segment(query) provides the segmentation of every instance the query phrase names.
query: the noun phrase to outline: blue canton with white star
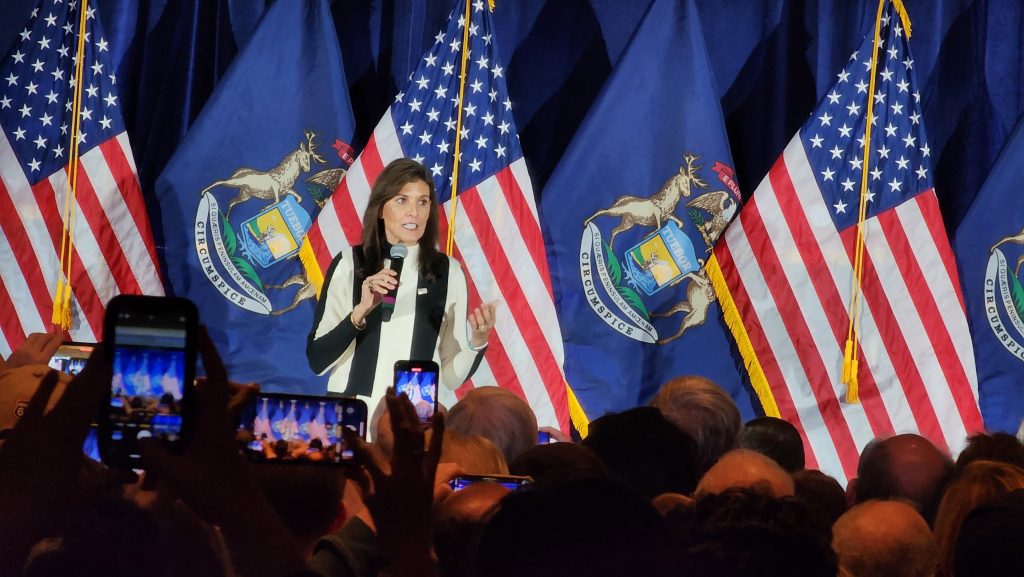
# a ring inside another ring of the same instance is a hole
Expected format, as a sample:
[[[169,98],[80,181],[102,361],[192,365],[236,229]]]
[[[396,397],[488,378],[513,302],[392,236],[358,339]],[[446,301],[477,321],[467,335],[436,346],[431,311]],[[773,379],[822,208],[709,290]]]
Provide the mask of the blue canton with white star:
[[[801,129],[801,136],[813,170],[837,229],[841,230],[857,223],[862,175],[868,170],[867,219],[933,187],[930,166],[930,153],[922,120],[920,94],[915,90],[916,79],[907,36],[890,1],[883,15],[874,92],[872,97],[873,117],[868,166],[863,167],[865,135],[871,66],[872,36],[868,35],[853,54],[830,91],[818,104],[812,116]]]
[[[69,162],[75,70],[77,61],[79,9],[75,0],[44,0],[33,12],[14,47],[0,63],[0,124],[13,148],[18,162],[33,185],[65,166]],[[87,7],[87,30],[85,35],[79,154],[84,154],[95,146],[124,131],[119,99],[114,88],[116,80],[110,57],[109,47],[97,20],[95,6]]]
[[[391,109],[392,116],[404,154],[422,163],[432,172],[439,196],[445,200],[450,193],[456,137],[463,35],[465,25],[464,6],[460,1],[452,13],[446,30],[438,33],[433,46],[410,77],[410,82],[396,97]],[[490,13],[483,0],[473,2],[469,30],[468,57],[460,137],[459,193],[476,185],[504,168],[522,155],[514,122],[504,75],[506,71],[497,59]]]

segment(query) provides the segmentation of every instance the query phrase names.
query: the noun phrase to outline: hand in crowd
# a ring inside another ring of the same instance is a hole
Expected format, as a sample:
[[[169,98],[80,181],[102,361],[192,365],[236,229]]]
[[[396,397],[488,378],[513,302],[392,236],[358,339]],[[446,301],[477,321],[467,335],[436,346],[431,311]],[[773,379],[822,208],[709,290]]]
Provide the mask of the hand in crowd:
[[[0,370],[17,368],[23,366],[40,364],[44,365],[48,364],[49,360],[64,341],[64,335],[60,332],[53,332],[49,333],[31,333],[18,348],[14,350],[6,361],[0,360]]]
[[[200,329],[199,348],[208,376],[197,385],[196,425],[193,436],[182,456],[172,455],[154,439],[140,442],[143,460],[148,473],[156,476],[203,519],[221,528],[239,574],[247,576],[279,576],[300,572],[305,565],[299,548],[281,524],[264,496],[253,481],[235,444],[230,411],[237,408],[256,390],[251,386],[230,387],[222,361],[204,329]]]
[[[83,370],[66,385],[64,393],[48,413],[46,408],[58,385],[59,373],[51,370],[45,375],[18,422],[6,437],[0,449],[0,570],[0,575],[20,575],[22,563],[29,549],[55,521],[73,497],[84,458],[82,450],[91,422],[111,380],[111,368],[104,355],[101,346],[97,346]],[[26,361],[44,353],[52,344],[50,340],[37,337],[20,358]]]
[[[557,428],[546,426],[541,426],[538,430],[549,434],[553,442],[564,442],[569,443],[573,442],[571,436],[567,435]]]
[[[435,473],[435,483],[434,487],[433,500],[435,507],[447,498],[452,495],[454,491],[450,483],[453,479],[465,473],[458,463],[439,463]]]
[[[435,414],[430,445],[425,451],[425,434],[414,408],[406,396],[396,397],[393,390],[388,391],[386,400],[394,438],[393,454],[390,462],[386,462],[381,455],[350,431],[346,430],[346,439],[355,450],[357,458],[364,467],[356,480],[360,484],[366,504],[373,518],[381,545],[392,564],[391,574],[405,576],[432,576],[437,574],[436,564],[433,559],[431,530],[432,512],[438,462],[440,458],[444,429],[443,415]]]

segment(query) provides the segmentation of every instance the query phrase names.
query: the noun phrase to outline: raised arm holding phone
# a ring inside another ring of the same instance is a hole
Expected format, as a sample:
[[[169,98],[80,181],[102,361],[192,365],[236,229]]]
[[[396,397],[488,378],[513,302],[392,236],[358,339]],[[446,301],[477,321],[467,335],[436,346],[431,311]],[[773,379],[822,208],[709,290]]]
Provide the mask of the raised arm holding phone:
[[[311,368],[320,375],[330,371],[328,390],[363,397],[372,410],[393,381],[395,360],[432,360],[440,364],[440,383],[453,390],[470,378],[482,359],[495,319],[495,304],[486,303],[469,312],[466,281],[459,262],[437,251],[438,220],[433,179],[427,169],[411,159],[398,159],[389,164],[375,181],[364,216],[362,244],[339,252],[327,272],[311,333],[307,341],[307,355]]]

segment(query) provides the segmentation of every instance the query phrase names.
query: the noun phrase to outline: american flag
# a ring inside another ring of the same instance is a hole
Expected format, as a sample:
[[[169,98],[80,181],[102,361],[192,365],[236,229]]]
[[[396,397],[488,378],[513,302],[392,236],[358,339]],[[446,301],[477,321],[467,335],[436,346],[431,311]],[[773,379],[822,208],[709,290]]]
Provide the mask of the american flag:
[[[870,90],[874,33],[868,34],[835,81],[713,251],[725,286],[717,284],[724,305],[731,301],[741,322],[732,329],[740,341],[749,341],[747,360],[754,376],[761,372],[781,415],[802,431],[809,463],[843,481],[855,476],[859,452],[872,437],[915,431],[955,453],[963,446],[966,435],[982,429],[973,352],[956,268],[934,193],[930,160],[906,26],[889,0],[880,15],[880,33],[874,90]],[[860,403],[847,403],[841,379],[851,296],[855,281],[854,262],[861,180],[865,170],[868,176],[861,306],[858,337]],[[863,163],[868,101],[873,104],[869,159]]]
[[[497,60],[491,15],[483,0],[471,3],[471,16],[467,22],[464,2],[459,2],[433,44],[377,126],[371,138],[306,236],[322,272],[345,243],[359,244],[362,218],[374,179],[391,160],[406,156],[422,163],[431,171],[443,205],[440,230],[447,230],[456,139],[461,143],[455,233],[455,255],[465,267],[472,308],[481,302],[499,301],[496,324],[484,362],[460,393],[473,386],[498,384],[518,394],[532,406],[540,424],[568,430],[568,422],[561,336],[553,302],[549,272],[533,192],[516,131],[502,64]],[[460,73],[463,51],[468,51],[464,101],[460,102]],[[469,45],[463,46],[464,28],[469,25]],[[456,113],[461,107],[463,123],[459,132]]]
[[[28,333],[50,330],[53,300],[61,271],[60,254],[64,224],[73,224],[70,284],[73,290],[71,339],[94,342],[101,338],[105,303],[118,293],[163,294],[152,236],[130,146],[123,124],[109,45],[98,22],[95,7],[87,7],[79,145],[78,186],[71,223],[63,222],[71,143],[75,65],[77,58],[79,7],[75,1],[45,0],[36,8],[13,48],[0,62],[0,290],[0,351],[5,357]]]

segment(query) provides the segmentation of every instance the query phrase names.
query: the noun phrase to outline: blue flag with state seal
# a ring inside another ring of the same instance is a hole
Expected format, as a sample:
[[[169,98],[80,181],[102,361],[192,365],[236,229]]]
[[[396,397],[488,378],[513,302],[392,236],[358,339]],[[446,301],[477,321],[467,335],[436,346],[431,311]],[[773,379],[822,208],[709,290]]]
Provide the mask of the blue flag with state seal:
[[[266,12],[249,42],[239,54],[156,183],[156,192],[161,208],[166,244],[164,248],[167,278],[175,295],[192,299],[235,380],[260,382],[266,389],[322,394],[327,384],[310,370],[305,356],[305,340],[312,323],[317,294],[297,256],[310,224],[335,189],[355,155],[349,143],[355,129],[340,47],[326,0],[275,2]]]
[[[1024,121],[1020,121],[1005,146],[970,209],[958,228],[953,245],[960,271],[966,309],[971,330],[978,376],[979,403],[986,430],[1018,433],[1024,416],[1024,262],[1024,198],[1020,194],[1020,183],[1024,177]]]
[[[702,269],[712,246],[741,205],[722,114],[695,4],[688,0],[654,0],[626,49],[545,188],[541,203],[556,302],[565,345],[565,374],[575,403],[572,415],[577,426],[602,415],[646,403],[664,382],[679,375],[702,375],[715,381],[730,393],[746,419],[755,413],[711,286]]]

